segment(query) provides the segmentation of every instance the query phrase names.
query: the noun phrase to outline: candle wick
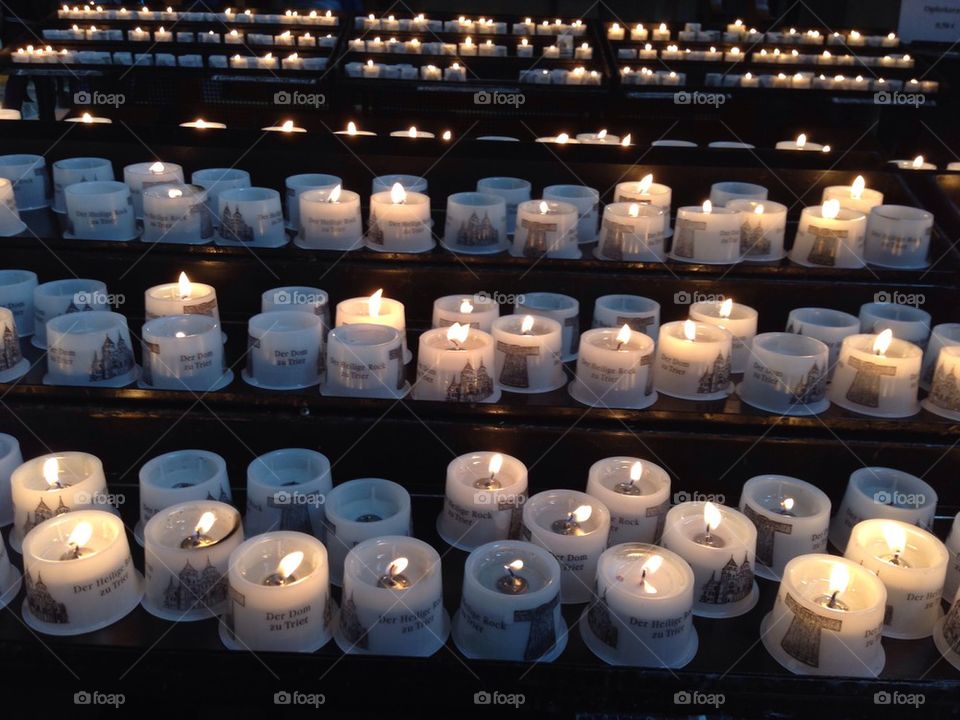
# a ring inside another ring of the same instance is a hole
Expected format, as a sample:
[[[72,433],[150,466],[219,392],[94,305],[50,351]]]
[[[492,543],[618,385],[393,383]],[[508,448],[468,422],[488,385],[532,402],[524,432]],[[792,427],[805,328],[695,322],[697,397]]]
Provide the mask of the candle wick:
[[[828,608],[832,609],[836,609],[837,605],[837,598],[839,590],[833,592],[827,605]]]
[[[622,349],[623,343],[622,341],[619,341],[617,345],[617,346],[616,350],[619,351]]]

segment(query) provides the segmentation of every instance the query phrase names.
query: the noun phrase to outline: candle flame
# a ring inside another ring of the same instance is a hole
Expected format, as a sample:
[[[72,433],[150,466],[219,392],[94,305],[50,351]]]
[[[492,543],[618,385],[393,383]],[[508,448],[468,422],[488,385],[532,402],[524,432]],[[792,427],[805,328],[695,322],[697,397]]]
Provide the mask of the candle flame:
[[[873,343],[872,349],[875,354],[880,355],[885,355],[886,352],[891,344],[893,337],[892,329],[888,328],[877,335]]]
[[[601,130],[597,132],[596,137],[598,139],[605,139],[607,135],[608,134],[606,129],[601,129]],[[586,46],[586,43],[583,44]]]
[[[526,315],[523,319],[521,325],[521,333],[526,334],[530,332],[533,328],[534,324],[534,317],[530,315]]]
[[[860,199],[865,188],[865,180],[862,175],[858,175],[851,185],[851,198],[856,199]]]
[[[696,337],[696,325],[694,321],[687,319],[689,320],[684,321],[683,330],[685,339],[689,341],[695,341]]]
[[[641,567],[641,572],[652,574],[656,572],[663,564],[663,557],[657,554],[653,554],[648,557]]]
[[[290,577],[298,568],[302,564],[305,554],[301,551],[294,551],[284,556],[277,565],[277,574],[284,580]]]
[[[642,194],[648,193],[653,182],[653,174],[647,174],[640,180],[637,187],[637,191]]]
[[[453,323],[448,329],[446,335],[448,340],[458,346],[462,345],[468,338],[470,330],[470,325],[468,324]]]
[[[539,204],[539,212],[542,214],[548,214],[549,210],[549,205],[545,200],[541,200]]]
[[[849,584],[849,570],[844,562],[836,562],[831,568],[828,585],[828,594],[841,594],[846,590]]]
[[[839,199],[832,199],[823,203],[821,211],[822,218],[830,220],[835,219],[839,215],[840,207]]]
[[[52,488],[59,484],[59,460],[55,457],[51,457],[44,461],[42,468],[42,475],[47,484]]]
[[[89,124],[93,122],[93,117],[90,113],[86,112],[82,114],[81,120],[84,124],[85,123]]]
[[[727,298],[721,302],[718,312],[719,317],[727,319],[730,318],[732,312],[733,306],[733,302],[732,298]]]
[[[903,552],[906,545],[906,533],[903,527],[892,522],[883,524],[882,529],[884,539],[892,555],[899,555]]]
[[[460,303],[459,310],[460,313],[468,314],[473,312],[474,307],[471,301],[467,298],[463,298]]]
[[[566,144],[569,140],[569,135],[565,132],[557,135],[555,139],[556,143],[561,144]]]
[[[165,170],[165,165],[161,162],[157,161],[149,167],[149,172],[156,174],[163,173]]]
[[[720,525],[722,518],[721,512],[717,505],[709,501],[705,503],[703,512],[704,522],[708,531],[712,532]]]
[[[371,295],[368,301],[368,314],[372,317],[379,317],[382,303],[383,289],[381,288]]]
[[[357,126],[353,121],[349,121],[347,127],[347,134],[352,136],[357,134]]]
[[[447,130],[442,133],[441,139],[445,141],[448,141],[452,139],[452,131],[448,130]]]
[[[185,272],[181,272],[178,279],[178,288],[181,299],[188,299],[191,295],[192,284]]]
[[[632,137],[630,133],[628,133],[621,141],[621,146],[624,147],[628,147],[631,145]]]
[[[522,559],[517,559],[505,565],[505,569],[512,571],[518,571],[523,569],[524,564]]]
[[[411,126],[408,131],[408,136],[411,138],[417,138],[418,134],[418,132],[415,126]]]
[[[620,329],[616,336],[616,340],[620,345],[629,343],[632,333],[632,331],[629,325],[625,323]]]
[[[593,510],[591,506],[586,504],[577,507],[570,515],[575,522],[580,523],[586,522],[592,515]]]
[[[87,522],[79,522],[73,529],[69,535],[67,541],[67,545],[76,549],[82,548],[91,538],[93,534],[93,526]]]
[[[667,27],[665,23],[661,23],[659,26],[659,31],[661,32],[665,32],[667,29]]]
[[[830,145],[829,144],[822,146],[821,151],[823,153],[829,153],[832,149]]]
[[[764,211],[764,206],[761,204],[757,204],[754,209],[754,214],[760,216],[758,215],[763,215]]]
[[[408,559],[405,557],[399,557],[390,562],[387,568],[387,572],[390,577],[394,577],[402,573],[407,567],[409,563]]]
[[[179,198],[183,196],[183,191],[177,188],[172,188],[167,190],[168,198],[173,199]]]
[[[915,169],[921,169],[924,163],[924,158],[921,154],[915,157],[912,163],[912,167]]]
[[[342,192],[342,186],[338,183],[330,192],[326,201],[330,203],[335,203],[339,202]]]
[[[797,148],[801,149],[805,147],[807,141],[807,137],[805,133],[800,133],[797,137],[795,143]]]
[[[390,194],[391,202],[394,204],[402,204],[406,202],[407,194],[401,183],[395,182],[391,188]]]
[[[639,481],[642,476],[643,468],[641,461],[635,461],[631,466],[629,474],[631,482],[635,483]]]
[[[639,216],[639,212],[640,208],[639,204],[635,203],[631,203],[628,209],[628,213],[630,216],[635,218]]]
[[[503,463],[503,455],[499,453],[495,453],[490,459],[488,466],[488,470],[492,478],[501,470]]]
[[[781,508],[786,511],[791,511],[795,505],[795,500],[791,497],[786,497],[781,503]]]
[[[708,214],[712,212],[712,204],[709,199],[703,202],[702,209],[702,213]]]
[[[197,523],[194,529],[194,533],[197,535],[203,535],[211,529],[216,520],[215,514],[211,511],[207,511],[202,514]]]
[[[287,120],[282,123],[281,128],[282,132],[288,132],[286,133],[292,132],[294,128],[294,124],[292,120]]]

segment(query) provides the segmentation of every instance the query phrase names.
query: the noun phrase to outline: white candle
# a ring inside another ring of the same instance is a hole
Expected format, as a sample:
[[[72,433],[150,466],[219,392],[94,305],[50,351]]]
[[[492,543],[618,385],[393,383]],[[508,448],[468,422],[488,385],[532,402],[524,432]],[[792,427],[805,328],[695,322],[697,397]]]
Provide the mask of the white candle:
[[[660,23],[658,27],[652,29],[651,39],[655,42],[660,41],[669,41],[671,37],[670,31],[667,27],[665,23]]]
[[[307,190],[320,189],[331,191],[337,186],[342,186],[342,178],[333,175],[317,173],[305,173],[286,177],[285,182],[287,229],[297,230],[300,226],[299,217],[299,195]]]
[[[528,38],[522,38],[516,47],[516,51],[517,57],[528,58],[533,58],[533,47],[530,43]]]
[[[46,332],[46,323],[51,319],[69,313],[94,310],[108,310],[110,303],[105,283],[97,280],[71,278],[39,284],[33,291],[33,299],[35,323],[35,331],[30,343],[35,347],[46,349],[47,345]],[[4,307],[6,312],[7,322],[12,332],[14,330],[12,314]]]
[[[592,328],[605,327],[618,329],[625,324],[635,331],[642,333],[655,340],[659,336],[660,318],[660,304],[651,299],[635,295],[615,294],[598,297],[595,303],[592,324]]]
[[[164,316],[189,314],[196,315],[206,315],[212,318],[219,324],[220,320],[215,289],[209,285],[190,281],[186,274],[181,272],[177,282],[154,286],[145,291],[145,320]]]
[[[877,205],[870,210],[867,222],[865,245],[865,259],[868,263],[882,267],[910,269],[919,269],[928,266],[928,254],[934,218],[932,214],[919,208],[897,205]]]
[[[625,37],[625,30],[619,23],[613,22],[607,29],[607,39],[614,41],[622,41]]]
[[[653,388],[653,375],[654,341],[646,335],[632,331],[625,323],[620,329],[604,328],[593,329],[584,333],[581,339],[575,379],[567,388],[573,398],[586,405],[610,408],[625,408],[640,409],[656,403],[657,395]]]
[[[416,253],[430,251],[435,245],[432,235],[430,216],[430,201],[427,195],[417,192],[409,192],[399,183],[395,183],[390,191],[378,192],[371,197],[371,212],[370,225],[367,235],[367,248],[385,252],[401,252]]]
[[[925,347],[929,338],[932,319],[929,313],[917,307],[890,302],[868,302],[861,306],[859,316],[862,333],[879,333],[886,329],[891,329],[894,338],[905,340],[921,347]]]
[[[139,26],[127,32],[127,37],[130,42],[148,42],[151,38],[149,31],[144,30]]]
[[[577,226],[576,230],[577,242],[581,244],[596,242],[599,211],[599,191],[593,188],[581,185],[552,185],[544,188],[543,197],[545,201],[557,201],[569,203],[575,207],[577,212]]]
[[[494,369],[494,340],[488,333],[472,329],[470,325],[455,323],[448,327],[429,330],[420,335],[417,369],[417,380],[413,388],[414,399],[453,402],[498,402],[500,395],[500,390],[491,374]]]
[[[359,194],[351,191],[345,190],[339,184],[332,188],[307,190],[298,195],[299,215],[299,228],[294,241],[297,246],[307,249],[348,251],[359,249],[363,244],[363,237]]]
[[[243,377],[246,382],[261,389],[280,390],[301,389],[314,386],[320,382],[324,361],[324,330],[322,318],[312,313],[306,313],[295,310],[276,310],[252,316],[248,323],[248,349]]]
[[[910,160],[902,159],[889,161],[889,163],[895,165],[898,169],[903,170],[923,171],[924,170],[937,170],[937,165],[927,162],[926,162],[923,155],[919,155]]]
[[[888,329],[877,335],[861,334],[848,336],[842,342],[838,362],[828,394],[830,401],[848,410],[876,417],[909,417],[920,410],[917,394],[923,351],[915,344],[892,337],[892,331]]]
[[[52,206],[53,212],[66,213],[65,196],[65,188],[78,182],[101,181],[114,181],[113,168],[111,162],[103,158],[81,157],[64,159],[53,162],[53,173],[54,195]]]
[[[941,323],[933,326],[925,349],[920,382],[921,388],[930,391],[934,379],[937,362],[942,348],[947,346],[960,345],[960,323]],[[948,371],[952,368],[948,366],[943,369]],[[942,390],[948,390],[950,386],[945,386]]]
[[[517,297],[514,306],[514,314],[529,314],[554,319],[562,326],[562,338],[561,355],[564,362],[576,360],[578,350],[580,333],[579,310],[579,303],[575,298],[557,293],[542,292],[524,293]]]
[[[387,536],[366,540],[350,550],[344,563],[343,602],[335,638],[340,649],[347,654],[359,654],[427,657],[437,652],[444,644],[449,634],[450,622],[442,603],[441,559],[436,551],[426,543],[409,537]]]
[[[838,200],[832,199],[819,206],[803,208],[794,245],[790,252],[790,260],[805,266],[822,266],[842,268],[858,268],[863,266],[864,242],[866,230],[866,217],[862,212],[841,207]]]
[[[516,539],[519,535],[522,504],[526,501],[527,483],[527,470],[522,462],[511,456],[492,452],[479,452],[458,456],[447,466],[444,507],[437,521],[438,534],[449,544],[463,550],[472,550],[483,544],[497,540]]]
[[[376,136],[375,132],[363,130],[359,130],[355,122],[349,121],[345,130],[335,131],[334,135],[346,135],[351,137],[364,136],[368,137],[371,136]]]
[[[775,148],[778,150],[802,151],[813,152],[823,152],[825,146],[821,144],[809,142],[806,134],[800,133],[795,140],[781,141],[777,142]]]
[[[620,261],[661,262],[666,256],[666,238],[665,231],[669,226],[669,208],[665,209],[656,205],[633,202],[616,202],[605,206],[595,255],[598,259]]]
[[[126,318],[122,314],[101,310],[59,316],[47,321],[47,372],[43,379],[45,384],[120,388],[131,384],[137,377],[139,370],[135,362]]]
[[[725,398],[733,391],[730,381],[733,334],[715,325],[688,320],[668,323],[661,326],[658,343],[654,374],[656,391],[675,397],[693,400],[716,400]]]
[[[561,565],[561,603],[566,604],[582,603],[590,599],[598,561],[607,544],[610,525],[610,513],[600,501],[584,493],[571,490],[555,490],[538,493],[523,504],[523,538],[550,551]]]
[[[587,494],[597,498],[607,507],[611,515],[611,522],[608,546],[629,542],[655,543],[660,541],[667,512],[670,506],[670,476],[664,469],[651,462],[631,457],[611,457],[595,462],[589,470],[586,490]]]
[[[186,502],[166,508],[154,515],[147,523],[144,530],[145,564],[145,591],[142,605],[148,612],[158,617],[176,622],[200,620],[220,615],[226,609],[229,598],[227,575],[230,554],[243,540],[243,530],[239,512],[231,506],[217,501],[203,500]]]
[[[557,560],[547,551],[530,543],[505,540],[488,543],[479,547],[468,556],[465,565],[461,605],[453,621],[452,638],[458,649],[468,658],[509,660],[531,662],[550,662],[562,653],[566,645],[568,633],[559,602],[561,570]]]
[[[336,307],[335,327],[356,324],[365,324],[382,325],[394,328],[400,332],[403,340],[403,362],[408,363],[412,358],[412,353],[407,349],[404,305],[398,301],[383,297],[383,290],[379,289],[371,297],[359,297],[339,302]]]
[[[740,249],[744,260],[761,261],[779,260],[785,256],[784,244],[787,210],[786,206],[772,201],[759,201],[743,199],[735,199],[728,202],[727,207],[741,212],[743,221],[740,234]]]
[[[205,204],[207,200],[207,191],[198,185],[165,184],[147,188],[143,191],[144,223],[143,241],[154,243],[201,244],[212,239],[213,235],[212,223]]]
[[[221,190],[218,200],[219,232],[216,239],[217,245],[251,247],[281,247],[287,243],[280,193],[274,189],[262,187],[241,187]]]
[[[456,322],[490,334],[493,323],[500,315],[500,305],[486,296],[481,294],[472,296],[458,295],[445,296],[435,300],[433,305],[432,328],[448,328]]]
[[[688,206],[679,208],[677,214],[677,224],[670,256],[674,259],[686,262],[710,264],[728,264],[737,262],[741,259],[740,244],[740,232],[743,212],[726,208],[714,208],[708,199],[700,206]]]
[[[294,121],[290,120],[286,120],[279,125],[269,126],[261,128],[262,131],[267,132],[275,132],[285,134],[298,134],[307,133],[306,129],[295,125]]]
[[[16,331],[16,326],[13,314],[8,308],[0,306],[0,335],[3,339],[4,350],[0,358],[0,382],[6,383],[12,382],[26,374],[31,366],[29,361],[23,357]]]
[[[142,192],[147,187],[162,184],[181,184],[185,181],[181,165],[157,161],[140,163],[129,165],[124,168],[124,182],[130,187],[136,219],[143,219],[143,205]]]
[[[518,205],[516,226],[513,245],[510,250],[511,255],[516,257],[539,258],[544,256],[554,258],[577,259],[581,257],[577,238],[578,212],[576,207],[568,202],[549,201],[545,199],[524,201]]]
[[[20,212],[48,207],[51,194],[49,190],[49,180],[45,157],[38,155],[28,154],[0,155],[0,178],[6,178],[12,183],[16,201],[16,207]]]
[[[701,302],[692,304],[689,311],[690,319],[703,323],[713,325],[728,330],[733,336],[733,351],[731,369],[732,373],[742,373],[747,367],[750,354],[750,347],[757,330],[758,311],[748,306],[736,303],[729,298],[720,302]]]
[[[252,651],[314,652],[325,645],[331,637],[335,604],[330,594],[328,555],[322,541],[302,533],[281,531],[256,536],[243,543],[230,554],[229,565],[227,608],[225,621],[219,627],[221,641],[230,649]]]
[[[449,195],[447,199],[447,209],[443,245],[450,250],[469,254],[494,253],[501,252],[509,246],[509,239],[507,235],[507,207],[506,200],[498,194],[475,192],[462,192]]]
[[[662,543],[664,547],[675,552],[689,563],[695,576],[693,614],[702,617],[735,617],[752,610],[760,594],[754,578],[754,572],[757,532],[752,522],[737,510],[710,502],[685,502],[670,509],[666,517]]]
[[[39,633],[62,636],[83,634],[108,627],[130,613],[139,603],[143,593],[143,579],[134,567],[123,524],[118,516],[99,510],[79,510],[56,516],[31,531],[23,541],[24,581],[27,596],[22,609],[24,622]]]
[[[826,398],[826,386],[829,376],[829,349],[824,343],[812,337],[785,332],[758,334],[752,342],[742,384],[738,388],[738,394],[745,403],[768,412],[784,415],[811,415],[820,413],[827,409],[829,402]]]
[[[512,235],[516,231],[517,209],[519,204],[531,198],[531,185],[529,181],[520,178],[506,177],[488,177],[478,180],[476,188],[479,193],[497,195],[503,198],[506,204],[507,233]]]
[[[495,378],[503,390],[522,393],[539,393],[548,392],[562,387],[566,381],[561,358],[562,328],[559,322],[551,318],[531,315],[511,315],[499,318],[493,322],[492,335],[496,343],[495,366]]]
[[[946,547],[931,533],[906,523],[888,519],[870,519],[857,524],[852,530],[844,556],[876,574],[886,588],[887,596],[883,636],[904,639],[917,639],[931,636],[936,621],[942,616],[941,599],[949,557]]]
[[[154,39],[153,37],[155,43],[164,43],[173,41],[173,32],[165,30],[165,28],[161,26],[158,30],[154,31]]]
[[[960,419],[960,345],[951,345],[940,349],[933,374],[929,395],[922,403],[923,407],[927,410],[942,417],[955,420]]]
[[[320,393],[326,396],[367,397],[376,398],[402,398],[409,392],[410,386],[406,379],[404,364],[404,334],[392,327],[376,324],[355,324],[332,329],[327,336],[327,351],[326,378]]]
[[[865,181],[862,175],[858,175],[850,186],[841,185],[824,187],[821,203],[831,200],[837,200],[842,208],[858,211],[865,214],[869,214],[872,208],[882,204],[884,196],[882,192],[866,187]]]
[[[315,451],[297,448],[286,448],[264,454],[254,459],[247,468],[247,506],[245,525],[248,535],[254,535],[274,529],[292,530],[322,538],[324,531],[324,503],[326,494],[332,489],[331,465],[327,457]]]
[[[434,133],[426,131],[419,130],[414,126],[412,126],[405,130],[392,131],[390,134],[391,137],[405,138],[410,139],[432,139],[436,137]]]
[[[790,311],[785,332],[808,336],[821,341],[827,346],[829,351],[828,373],[831,377],[837,361],[841,342],[846,337],[860,332],[860,322],[857,317],[840,311],[824,308],[798,308]]]
[[[0,433],[0,522],[3,526],[12,525],[14,520],[14,510],[11,491],[11,475],[16,468],[23,464],[23,460],[19,443],[15,437],[4,433]]]
[[[147,389],[185,390],[199,392],[215,391],[227,386],[233,380],[233,372],[225,366],[223,344],[224,338],[217,318],[203,314],[176,314],[168,316],[155,318],[144,323],[142,334],[143,367],[139,383],[140,387]]]
[[[761,625],[761,640],[772,657],[785,668],[798,675],[877,677],[882,670],[886,658],[880,640],[886,603],[886,589],[872,572],[849,560],[823,554],[810,554],[792,559],[786,566],[772,611],[766,615]]]
[[[677,668],[685,666],[697,653],[698,639],[692,617],[695,583],[694,573],[683,558],[668,550],[644,543],[628,543],[611,547],[601,555],[598,565],[595,601],[583,612],[579,622],[581,635],[592,652],[606,662],[613,665]]]
[[[960,588],[960,512],[953,518],[950,531],[945,543],[949,556],[949,563],[946,578],[942,595],[942,599],[951,604]]]
[[[722,207],[730,207],[730,201],[741,199],[756,201],[766,201],[769,190],[763,186],[751,183],[731,181],[714,183],[711,187],[710,198],[712,205]]]
[[[792,477],[780,475],[761,475],[749,479],[743,486],[739,507],[740,511],[753,522],[758,532],[756,574],[769,580],[778,580],[782,577],[787,563],[797,556],[826,551],[831,507],[829,497],[814,485]]]
[[[35,316],[34,299],[34,291],[38,284],[37,274],[31,271],[9,269],[11,270],[0,270],[0,307],[6,308],[11,314],[16,325],[15,334],[20,337],[28,336],[34,333]]]

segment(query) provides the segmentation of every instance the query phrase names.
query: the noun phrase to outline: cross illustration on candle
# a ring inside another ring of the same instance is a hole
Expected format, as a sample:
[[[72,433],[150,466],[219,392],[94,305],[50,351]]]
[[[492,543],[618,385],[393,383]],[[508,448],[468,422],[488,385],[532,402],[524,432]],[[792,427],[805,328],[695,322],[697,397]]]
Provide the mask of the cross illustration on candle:
[[[499,381],[504,384],[509,386],[525,388],[529,387],[527,357],[535,357],[540,355],[540,345],[523,346],[507,343],[503,341],[498,341],[497,350],[506,353],[504,364],[500,374]],[[521,335],[530,335],[535,322],[533,316],[528,315],[522,320],[521,329]]]
[[[848,364],[857,371],[854,378],[846,393],[846,398],[856,404],[874,408],[878,407],[879,402],[881,378],[885,376],[895,376],[897,371],[895,366],[878,362],[872,362],[856,357],[849,357]],[[882,358],[888,349],[893,338],[892,330],[888,328],[876,336],[871,351],[877,356]]]
[[[821,634],[823,630],[838,632],[842,631],[843,619],[839,617],[821,615],[801,605],[791,594],[786,593],[784,603],[793,614],[793,618],[780,644],[789,655],[804,664],[814,668],[819,667]],[[827,594],[814,599],[814,603],[830,610],[845,612],[850,609],[839,597],[847,588],[849,581],[849,572],[845,564],[836,563],[831,570]]]
[[[521,221],[521,227],[527,230],[527,236],[523,251],[524,257],[538,258],[546,254],[550,248],[547,242],[547,233],[557,231],[558,223],[544,220],[532,220],[524,217]],[[546,216],[549,212],[549,207],[546,201],[541,201],[539,207],[540,214]]]

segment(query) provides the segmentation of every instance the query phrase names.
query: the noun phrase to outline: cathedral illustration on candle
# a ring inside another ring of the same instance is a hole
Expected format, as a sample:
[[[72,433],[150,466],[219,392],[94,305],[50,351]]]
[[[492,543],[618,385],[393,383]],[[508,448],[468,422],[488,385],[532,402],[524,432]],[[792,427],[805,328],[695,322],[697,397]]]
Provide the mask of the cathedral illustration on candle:
[[[55,600],[48,590],[39,573],[35,582],[29,571],[25,571],[24,576],[27,604],[31,614],[38,620],[42,622],[56,624],[65,624],[69,622],[69,617],[65,604]]]
[[[815,363],[807,373],[796,383],[788,389],[790,396],[789,404],[794,405],[800,404],[805,405],[821,402],[825,396],[827,375],[825,368]]]
[[[474,370],[472,363],[468,360],[458,378],[455,374],[448,387],[446,399],[449,402],[476,402],[483,401],[494,393],[494,383],[482,360],[478,368]]]
[[[368,241],[373,244],[383,246],[385,243],[384,234],[374,211],[371,209],[369,226],[367,236]]]
[[[227,599],[228,585],[226,576],[213,566],[208,556],[206,566],[201,570],[197,570],[188,560],[175,577],[171,575],[168,585],[164,592],[162,605],[165,609],[181,611],[185,611],[204,606],[213,610]]]
[[[599,641],[612,648],[617,648],[619,641],[619,632],[611,617],[606,598],[606,589],[602,596],[594,595],[594,601],[588,611],[587,620],[590,629]]]
[[[934,405],[953,412],[960,412],[960,378],[957,377],[955,369],[948,372],[942,363],[937,368],[932,381],[931,389],[928,399]]]
[[[220,218],[220,234],[223,239],[246,243],[252,242],[255,238],[253,228],[246,223],[239,208],[231,212],[228,204],[226,204]]]
[[[760,222],[752,224],[747,220],[741,225],[740,246],[740,251],[743,256],[764,256],[769,254],[771,250],[771,243]]]
[[[134,368],[134,357],[132,349],[127,343],[122,334],[118,333],[116,341],[106,334],[99,353],[94,352],[89,373],[89,381],[94,382],[108,380],[128,373]]]
[[[726,604],[740,601],[751,594],[754,582],[754,573],[745,553],[743,562],[738,565],[733,557],[724,565],[717,579],[715,571],[711,573],[711,577],[704,585],[699,599],[699,603],[714,604]]]
[[[481,247],[495,245],[500,241],[499,232],[490,220],[489,215],[485,212],[482,221],[474,210],[467,220],[462,222],[457,232],[456,240],[458,245],[473,247]]]
[[[793,618],[786,632],[781,640],[781,646],[786,653],[800,662],[812,668],[818,668],[820,664],[820,643],[822,630],[838,632],[842,629],[842,619],[820,615],[802,605],[787,592],[784,601],[785,605],[793,613]]]
[[[349,598],[344,599],[340,612],[340,629],[345,639],[352,647],[362,649],[368,649],[369,643],[368,630],[361,625],[356,610],[356,605],[352,593]]]
[[[616,261],[623,261],[624,247],[627,238],[635,234],[632,226],[608,220],[604,224],[604,234],[602,246],[602,253],[605,258]]]
[[[32,514],[28,512],[26,518],[23,528],[24,535],[41,523],[46,520],[69,512],[71,509],[64,504],[62,496],[58,496],[58,505],[55,509],[51,509],[42,498],[37,505]]]
[[[954,653],[960,653],[960,601],[954,601],[944,618],[942,630],[944,638]]]
[[[711,394],[727,390],[730,384],[731,366],[731,358],[728,354],[726,357],[719,352],[711,367],[704,371],[700,379],[697,391],[698,394]]]
[[[8,370],[14,367],[21,361],[22,357],[18,339],[11,325],[4,324],[0,339],[0,372]]]

